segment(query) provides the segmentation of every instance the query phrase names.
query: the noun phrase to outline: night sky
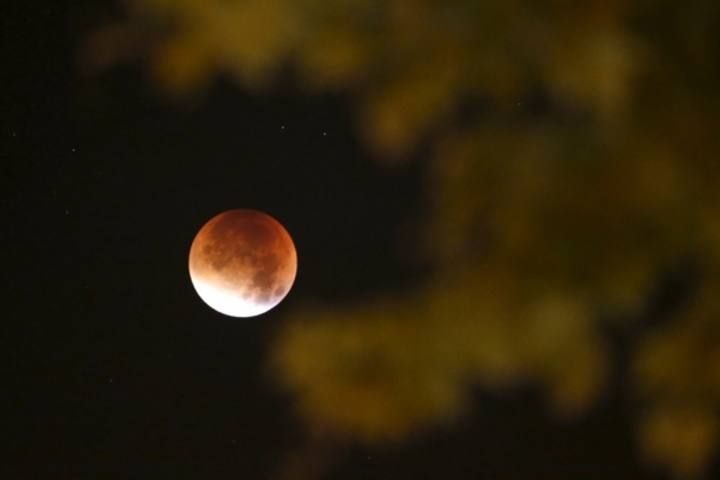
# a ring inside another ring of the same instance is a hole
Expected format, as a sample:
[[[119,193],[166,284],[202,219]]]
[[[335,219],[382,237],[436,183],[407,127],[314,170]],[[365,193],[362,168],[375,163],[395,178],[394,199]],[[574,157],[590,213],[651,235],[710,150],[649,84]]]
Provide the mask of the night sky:
[[[359,299],[421,282],[425,269],[402,251],[413,239],[404,234],[426,205],[423,189],[423,151],[418,152],[416,161],[392,168],[381,167],[356,137],[351,117],[352,101],[340,95],[309,96],[296,88],[290,75],[264,93],[251,94],[221,80],[192,101],[178,101],[159,92],[137,65],[114,68],[98,77],[82,77],[75,61],[78,45],[88,31],[112,13],[111,8],[87,1],[18,6],[2,17],[3,48],[9,55],[2,68],[3,112],[0,135],[0,181],[3,218],[3,337],[6,341],[9,407],[4,409],[9,474],[3,478],[97,479],[102,478],[269,478],[290,451],[302,444],[305,435],[286,395],[273,384],[264,367],[266,346],[286,313],[302,303]],[[406,443],[382,449],[344,447],[327,479],[406,479],[441,478],[554,479],[663,478],[637,464],[629,404],[622,389],[616,388],[585,417],[566,421],[550,419],[537,391],[496,396],[478,390],[472,412],[454,425],[427,432]],[[187,254],[195,232],[213,215],[230,208],[252,208],[268,212],[284,224],[295,240],[299,262],[295,287],[278,307],[260,318],[234,319],[217,314],[196,297],[187,274]]]

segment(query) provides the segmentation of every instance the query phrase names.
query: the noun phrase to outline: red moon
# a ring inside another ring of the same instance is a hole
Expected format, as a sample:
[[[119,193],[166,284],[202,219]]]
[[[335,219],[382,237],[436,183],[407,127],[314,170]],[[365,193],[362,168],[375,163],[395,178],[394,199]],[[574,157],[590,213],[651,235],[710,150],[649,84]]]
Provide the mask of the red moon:
[[[193,286],[203,301],[216,311],[232,317],[252,317],[266,312],[282,301],[293,285],[297,269],[297,257],[294,244],[288,232],[277,220],[259,210],[237,209],[221,213],[211,219],[202,227],[193,240],[189,256],[189,272]]]

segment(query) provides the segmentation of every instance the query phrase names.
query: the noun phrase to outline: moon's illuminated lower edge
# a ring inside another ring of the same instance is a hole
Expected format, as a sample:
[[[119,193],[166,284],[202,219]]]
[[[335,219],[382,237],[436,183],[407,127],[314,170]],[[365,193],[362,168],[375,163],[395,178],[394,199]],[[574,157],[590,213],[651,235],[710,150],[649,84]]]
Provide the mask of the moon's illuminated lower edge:
[[[206,281],[195,278],[191,278],[194,288],[203,301],[209,306],[220,313],[230,316],[243,318],[256,316],[265,313],[277,305],[285,297],[283,296],[266,303],[258,303],[244,298],[239,294],[231,290],[220,288]]]

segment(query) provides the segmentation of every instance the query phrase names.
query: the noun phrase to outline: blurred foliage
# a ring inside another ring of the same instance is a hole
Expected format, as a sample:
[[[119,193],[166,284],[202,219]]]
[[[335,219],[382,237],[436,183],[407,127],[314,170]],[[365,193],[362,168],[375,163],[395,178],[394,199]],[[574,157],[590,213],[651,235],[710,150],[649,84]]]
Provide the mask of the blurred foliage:
[[[712,0],[681,2],[637,0],[487,0],[134,0],[127,2],[128,21],[97,32],[85,54],[88,65],[103,65],[133,53],[145,59],[158,82],[180,95],[204,87],[215,75],[227,75],[251,90],[269,85],[281,66],[292,65],[306,88],[345,91],[357,99],[357,125],[362,136],[388,163],[409,157],[421,140],[432,142],[434,154],[426,178],[432,207],[418,240],[422,256],[434,266],[433,278],[414,292],[347,305],[309,307],[288,321],[273,350],[273,372],[296,396],[299,410],[312,428],[332,431],[367,442],[397,440],[463,413],[469,384],[501,389],[529,383],[544,387],[551,409],[562,415],[581,413],[600,397],[611,360],[603,333],[609,327],[641,332],[633,344],[632,387],[643,415],[638,424],[640,449],[645,458],[684,478],[699,477],[718,448],[720,392],[720,125],[720,3]],[[688,258],[697,258],[701,281],[690,305],[671,322],[650,329],[636,323],[664,272]]]

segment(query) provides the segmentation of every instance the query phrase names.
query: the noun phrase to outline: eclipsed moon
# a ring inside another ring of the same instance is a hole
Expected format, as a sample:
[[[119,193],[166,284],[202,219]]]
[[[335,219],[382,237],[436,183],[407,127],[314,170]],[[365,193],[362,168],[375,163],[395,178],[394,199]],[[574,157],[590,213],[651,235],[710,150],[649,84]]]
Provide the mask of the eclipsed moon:
[[[277,220],[259,210],[237,209],[221,213],[211,219],[202,227],[193,240],[189,256],[189,272],[193,286],[203,301],[216,311],[234,317],[252,317],[266,312],[282,301],[292,287],[297,272],[297,255],[292,239],[287,231]]]

